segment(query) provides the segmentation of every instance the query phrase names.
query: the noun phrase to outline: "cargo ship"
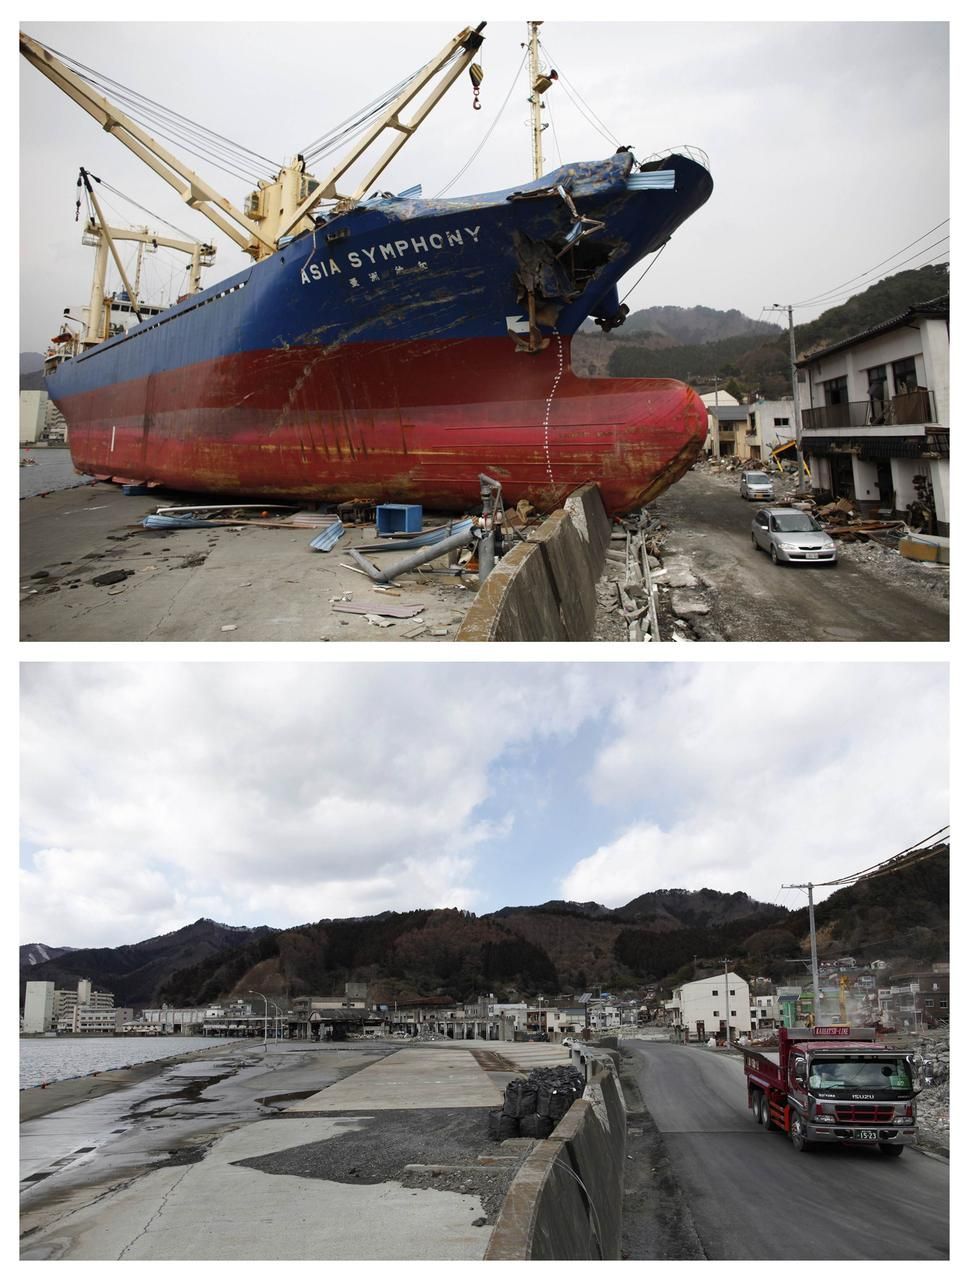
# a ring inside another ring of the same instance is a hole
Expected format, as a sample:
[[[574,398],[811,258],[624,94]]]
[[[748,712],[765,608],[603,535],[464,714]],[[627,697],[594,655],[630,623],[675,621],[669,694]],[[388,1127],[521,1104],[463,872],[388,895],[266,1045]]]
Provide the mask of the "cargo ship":
[[[47,390],[67,421],[74,465],[86,474],[195,492],[320,501],[407,501],[442,510],[465,510],[479,500],[482,471],[500,480],[505,500],[551,510],[582,483],[597,483],[609,512],[629,511],[649,501],[688,469],[706,438],[706,409],[691,388],[674,380],[579,377],[571,369],[572,336],[589,316],[608,329],[623,321],[618,283],[635,265],[664,246],[678,226],[708,199],[713,185],[707,166],[693,154],[672,153],[640,163],[625,147],[607,159],[569,164],[514,188],[464,198],[426,199],[415,193],[367,195],[379,167],[350,195],[340,188],[347,164],[317,183],[299,157],[239,212],[185,168],[176,171],[196,205],[233,236],[254,260],[246,269],[110,337],[95,337],[52,362]],[[145,147],[145,135],[44,47],[21,35],[24,55],[76,100],[118,137]],[[444,69],[447,85],[472,60],[481,40],[480,28],[461,32],[424,71]],[[402,131],[399,116],[410,88],[388,106],[386,128]],[[153,155],[175,163],[156,143]]]

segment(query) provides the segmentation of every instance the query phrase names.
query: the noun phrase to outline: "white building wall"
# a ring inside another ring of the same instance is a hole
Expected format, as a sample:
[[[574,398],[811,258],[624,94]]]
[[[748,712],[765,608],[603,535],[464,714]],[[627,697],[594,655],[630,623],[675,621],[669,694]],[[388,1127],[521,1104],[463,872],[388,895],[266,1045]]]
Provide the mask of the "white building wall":
[[[793,399],[776,401],[757,400],[750,408],[750,413],[754,416],[757,433],[756,439],[752,443],[760,444],[762,451],[761,458],[766,458],[770,451],[779,445],[795,439],[794,403]],[[787,425],[777,425],[775,419],[788,419]]]
[[[903,511],[911,503],[916,500],[917,495],[914,483],[914,477],[918,474],[925,474],[928,466],[919,460],[906,458],[891,459],[892,484],[896,494],[895,499],[896,509]]]
[[[20,443],[34,443],[43,437],[46,424],[47,403],[48,399],[46,392],[38,390],[21,390],[20,395]]]
[[[727,1020],[735,1033],[747,1033],[751,1030],[750,1011],[750,995],[748,983],[731,971],[725,980],[724,975],[684,984],[678,993],[682,1024],[688,1027],[692,1036],[697,1035],[697,1021],[703,1022],[705,1036],[719,1032],[721,1020]]]
[[[23,1029],[25,1033],[42,1033],[52,1029],[54,1024],[54,995],[55,987],[53,982],[33,982],[27,981],[25,989],[25,999]]]
[[[949,426],[949,336],[948,323],[941,319],[922,319],[921,328],[925,377],[923,385],[934,392],[937,423],[943,426]]]
[[[949,506],[949,460],[945,459],[929,460],[929,473],[933,489],[937,520],[948,529],[950,521]]]
[[[854,489],[856,499],[860,501],[880,501],[881,497],[877,481],[878,473],[876,463],[854,457],[852,461]],[[885,497],[890,500],[890,494]]]

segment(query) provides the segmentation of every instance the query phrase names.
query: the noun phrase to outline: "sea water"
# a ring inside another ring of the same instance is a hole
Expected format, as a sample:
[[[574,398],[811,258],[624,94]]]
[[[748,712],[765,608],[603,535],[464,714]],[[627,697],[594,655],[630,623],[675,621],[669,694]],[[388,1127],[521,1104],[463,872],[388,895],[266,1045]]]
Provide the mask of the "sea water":
[[[226,1042],[215,1036],[166,1036],[154,1038],[112,1037],[69,1037],[26,1039],[20,1040],[20,1089],[30,1088],[60,1080],[71,1079],[184,1054]]]
[[[20,448],[20,460],[27,459],[27,465],[20,466],[20,498],[27,498],[41,493],[58,491],[91,483],[91,478],[75,472],[69,449],[59,447],[45,448]]]

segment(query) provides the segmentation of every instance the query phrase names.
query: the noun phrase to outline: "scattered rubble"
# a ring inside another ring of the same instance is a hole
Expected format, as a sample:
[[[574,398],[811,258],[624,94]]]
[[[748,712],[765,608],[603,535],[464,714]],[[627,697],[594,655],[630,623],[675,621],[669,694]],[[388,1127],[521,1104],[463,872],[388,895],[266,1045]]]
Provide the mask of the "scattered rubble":
[[[915,1059],[920,1068],[924,1087],[918,1098],[918,1123],[919,1145],[938,1154],[949,1155],[949,1034],[946,1030],[931,1034],[920,1041],[915,1052]]]
[[[949,599],[949,564],[906,559],[899,552],[899,543],[912,534],[920,534],[923,530],[911,528],[904,520],[875,518],[862,512],[857,504],[845,498],[819,503],[811,493],[798,493],[796,465],[786,462],[781,471],[770,470],[776,496],[770,506],[791,506],[808,511],[815,516],[837,543],[839,558],[851,562],[864,564],[890,585],[908,585]],[[768,470],[756,460],[724,457],[719,459],[700,459],[693,468],[719,481],[725,488],[738,489],[740,470]]]

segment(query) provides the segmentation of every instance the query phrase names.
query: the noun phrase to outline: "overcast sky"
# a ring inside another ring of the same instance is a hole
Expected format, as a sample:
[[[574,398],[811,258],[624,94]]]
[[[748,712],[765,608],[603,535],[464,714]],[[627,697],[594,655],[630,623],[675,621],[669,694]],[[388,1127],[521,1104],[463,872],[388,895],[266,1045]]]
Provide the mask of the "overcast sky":
[[[633,308],[651,305],[735,307],[756,319],[770,303],[804,302],[830,290],[855,291],[897,267],[922,265],[947,251],[946,226],[921,239],[948,216],[948,28],[942,22],[575,22],[548,18],[542,30],[546,60],[562,77],[547,95],[546,165],[604,157],[623,142],[641,156],[685,142],[708,152],[716,186],[709,203],[681,228],[652,271],[627,300]],[[28,34],[280,164],[431,58],[475,11],[460,15],[451,18],[395,23],[148,23],[125,9],[123,22],[22,22]],[[81,165],[181,229],[219,245],[219,255],[205,282],[214,283],[248,262],[203,216],[190,212],[164,183],[27,63],[21,60],[21,350],[44,350],[65,306],[80,307],[88,298],[93,256],[74,221],[75,182]],[[480,112],[471,110],[471,86],[464,76],[379,180],[381,189],[401,190],[419,181],[431,196],[451,181],[495,124],[477,159],[448,194],[458,195],[513,186],[531,177],[524,72],[520,73],[525,22],[488,22]],[[184,259],[161,252],[147,261],[144,294],[170,298],[182,288]],[[248,185],[186,156],[223,193],[239,205]],[[111,195],[107,214],[129,224],[154,222]],[[796,319],[811,319],[823,306],[800,307]]]
[[[74,946],[114,946],[171,931],[203,915],[230,924],[287,926],[319,919],[443,905],[484,912],[562,897],[617,907],[649,889],[710,887],[796,908],[807,900],[782,884],[837,879],[894,855],[947,823],[947,668],[945,664],[527,663],[24,664],[22,676],[22,808],[21,941]]]

